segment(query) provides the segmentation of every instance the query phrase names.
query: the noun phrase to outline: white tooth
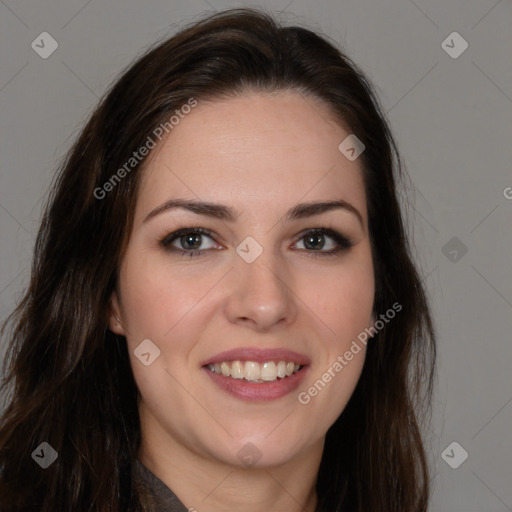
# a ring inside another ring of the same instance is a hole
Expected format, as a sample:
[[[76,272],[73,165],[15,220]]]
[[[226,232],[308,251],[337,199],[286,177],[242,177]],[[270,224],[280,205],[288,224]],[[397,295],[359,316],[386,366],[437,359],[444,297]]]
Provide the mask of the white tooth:
[[[276,365],[273,361],[271,362],[266,362],[262,365],[261,370],[260,376],[261,380],[266,381],[275,381],[277,377],[277,369]]]
[[[221,369],[222,375],[230,377],[230,369],[229,365],[225,362],[222,362],[221,365]]]
[[[210,371],[215,371],[215,369],[214,364],[208,364],[207,366]]]
[[[299,370],[300,366],[299,364],[295,364],[294,367],[294,372],[297,372]]]
[[[246,361],[245,363],[244,370],[244,375],[246,380],[255,381],[259,379],[260,379],[260,366],[258,363],[250,361]]]
[[[231,377],[232,377],[236,379],[242,379],[244,378],[244,374],[243,369],[241,362],[237,360],[232,363],[231,370]]]
[[[294,363],[292,362],[288,362],[286,365],[286,375],[289,376],[293,374],[294,368]]]
[[[217,374],[220,374],[221,372],[221,364],[217,363],[214,364],[214,369]]]
[[[286,375],[286,362],[284,361],[279,361],[277,365],[277,376],[280,378],[284,378]]]

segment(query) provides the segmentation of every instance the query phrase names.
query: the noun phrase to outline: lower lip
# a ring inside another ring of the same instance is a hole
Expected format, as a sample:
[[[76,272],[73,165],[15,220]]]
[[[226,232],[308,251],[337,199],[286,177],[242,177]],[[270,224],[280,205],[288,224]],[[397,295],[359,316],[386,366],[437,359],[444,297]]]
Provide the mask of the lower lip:
[[[219,374],[203,367],[203,369],[209,376],[217,386],[233,396],[242,400],[255,402],[262,401],[268,401],[278,399],[292,392],[299,387],[307,372],[309,366],[305,366],[296,373],[282,379],[278,379],[272,382],[260,383],[251,382],[244,379],[237,379]]]

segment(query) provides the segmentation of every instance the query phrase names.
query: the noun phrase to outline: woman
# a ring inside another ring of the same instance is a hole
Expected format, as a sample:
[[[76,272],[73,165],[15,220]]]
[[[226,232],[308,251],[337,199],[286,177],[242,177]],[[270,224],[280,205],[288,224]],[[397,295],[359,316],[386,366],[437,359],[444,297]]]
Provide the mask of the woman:
[[[435,353],[434,330],[424,290],[411,258],[395,186],[401,174],[396,147],[370,85],[352,62],[320,36],[300,27],[283,28],[265,13],[243,9],[216,14],[188,28],[150,50],[123,74],[98,106],[68,156],[52,190],[37,240],[30,287],[13,316],[4,390],[12,391],[0,427],[0,507],[2,511],[268,510],[426,512],[430,478],[419,423],[430,399]]]

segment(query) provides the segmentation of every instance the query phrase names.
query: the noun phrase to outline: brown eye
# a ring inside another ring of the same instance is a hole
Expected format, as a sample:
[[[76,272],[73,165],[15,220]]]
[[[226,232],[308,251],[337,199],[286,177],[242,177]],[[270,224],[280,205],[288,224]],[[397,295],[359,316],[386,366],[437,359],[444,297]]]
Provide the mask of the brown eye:
[[[217,248],[210,231],[203,228],[184,228],[169,234],[160,241],[160,245],[170,252],[176,252],[192,256],[200,254],[204,251],[211,249]],[[205,243],[207,239],[211,240],[210,244],[205,246]]]
[[[191,233],[184,235],[179,238],[182,248],[187,249],[197,249],[200,247],[202,240],[202,235],[197,233],[191,232]]]
[[[308,252],[316,252],[320,255],[332,255],[344,250],[346,250],[354,245],[352,241],[339,233],[333,230],[326,228],[315,228],[317,229],[310,230],[303,235],[300,241],[303,241],[304,249]]]
[[[312,235],[307,235],[303,238],[305,241],[305,247],[308,249],[318,250],[324,247],[325,243],[325,239],[324,235],[318,234],[310,234]]]

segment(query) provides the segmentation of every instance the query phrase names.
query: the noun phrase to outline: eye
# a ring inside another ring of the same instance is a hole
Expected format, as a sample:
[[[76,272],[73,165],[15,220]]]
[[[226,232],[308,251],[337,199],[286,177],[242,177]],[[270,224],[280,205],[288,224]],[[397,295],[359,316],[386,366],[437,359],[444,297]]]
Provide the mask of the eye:
[[[212,234],[209,230],[202,228],[183,228],[167,235],[160,241],[160,245],[170,252],[175,252],[180,253],[183,255],[188,254],[190,257],[201,254],[203,250],[214,249],[218,247],[213,240]],[[209,238],[213,242],[204,246],[203,244],[205,238]]]
[[[182,228],[167,235],[158,243],[167,251],[192,257],[202,255],[205,251],[220,248],[213,239],[213,234],[210,230],[203,228]],[[301,237],[295,245],[302,243],[305,249],[299,248],[302,251],[303,250],[313,257],[334,255],[348,249],[354,245],[353,241],[330,228],[315,228],[303,232]],[[211,243],[204,246],[205,239],[209,239]]]
[[[316,252],[319,254],[311,254],[311,256],[316,257],[320,255],[324,256],[333,255],[348,249],[355,244],[348,238],[335,231],[328,228],[316,228],[307,231],[298,242],[301,242],[307,252]]]

